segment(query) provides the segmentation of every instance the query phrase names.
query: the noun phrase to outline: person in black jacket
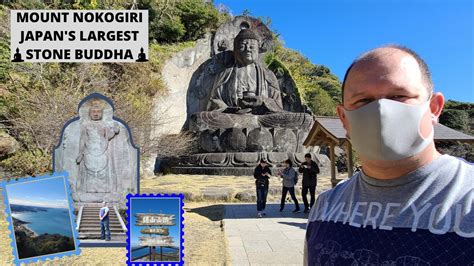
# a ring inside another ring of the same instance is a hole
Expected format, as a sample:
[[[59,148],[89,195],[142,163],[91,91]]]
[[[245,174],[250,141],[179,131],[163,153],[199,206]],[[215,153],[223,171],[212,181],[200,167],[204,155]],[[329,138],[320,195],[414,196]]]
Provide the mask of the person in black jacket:
[[[311,158],[311,154],[307,153],[305,156],[305,162],[301,164],[299,168],[299,172],[303,174],[302,187],[302,195],[303,201],[305,206],[304,213],[308,213],[310,208],[312,207],[315,201],[315,193],[317,182],[317,176],[320,172],[318,165]],[[310,200],[310,204],[308,204],[307,195],[309,189],[311,198]]]
[[[271,171],[267,163],[264,159],[261,159],[259,165],[255,168],[254,175],[256,185],[257,201],[257,217],[260,218],[264,215],[266,215],[264,211],[266,205],[266,201],[269,185],[269,179],[271,175]]]

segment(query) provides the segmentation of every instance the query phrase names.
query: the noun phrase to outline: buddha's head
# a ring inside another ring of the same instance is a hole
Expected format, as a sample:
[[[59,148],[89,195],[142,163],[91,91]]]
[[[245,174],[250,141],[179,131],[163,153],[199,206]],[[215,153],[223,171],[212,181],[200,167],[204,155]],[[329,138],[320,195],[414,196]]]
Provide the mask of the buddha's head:
[[[94,121],[98,121],[102,119],[103,113],[103,107],[100,101],[98,100],[93,100],[91,103],[90,107],[89,112],[90,119]]]
[[[234,39],[234,56],[237,61],[238,65],[244,66],[256,62],[258,58],[259,54],[260,41],[257,33],[252,30],[248,29],[242,29],[239,33]]]

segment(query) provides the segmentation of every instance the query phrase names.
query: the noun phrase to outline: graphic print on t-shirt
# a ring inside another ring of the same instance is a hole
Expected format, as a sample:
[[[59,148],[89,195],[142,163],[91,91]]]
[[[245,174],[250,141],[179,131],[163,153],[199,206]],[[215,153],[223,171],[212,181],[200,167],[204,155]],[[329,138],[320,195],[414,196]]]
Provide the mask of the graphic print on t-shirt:
[[[366,176],[362,173],[339,185],[334,189],[320,195],[314,209],[310,214],[306,237],[306,258],[309,265],[466,265],[474,265],[474,169],[472,165],[450,156],[444,155],[424,167],[396,180],[376,180]]]

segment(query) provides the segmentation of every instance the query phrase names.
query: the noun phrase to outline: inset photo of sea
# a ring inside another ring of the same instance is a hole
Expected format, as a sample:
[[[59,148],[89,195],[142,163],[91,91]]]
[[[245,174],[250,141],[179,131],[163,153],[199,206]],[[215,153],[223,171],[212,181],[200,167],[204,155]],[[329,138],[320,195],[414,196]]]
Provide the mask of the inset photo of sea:
[[[72,251],[76,248],[73,230],[73,218],[70,213],[68,197],[65,177],[53,177],[10,184],[6,185],[6,191],[10,213],[13,225],[15,240],[19,259],[23,259]]]

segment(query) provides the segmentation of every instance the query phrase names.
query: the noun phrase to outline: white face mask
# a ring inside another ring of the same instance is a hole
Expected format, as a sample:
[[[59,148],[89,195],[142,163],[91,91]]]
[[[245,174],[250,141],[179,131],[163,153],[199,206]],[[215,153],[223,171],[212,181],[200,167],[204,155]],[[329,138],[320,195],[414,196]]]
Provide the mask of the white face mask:
[[[379,99],[357,109],[352,111],[344,110],[349,121],[351,130],[350,136],[350,140],[355,150],[364,157],[370,160],[392,161],[407,158],[420,152],[432,142],[433,134],[433,128],[427,138],[422,137],[420,130],[420,125],[422,118],[429,107],[430,100],[426,103],[422,105],[411,105],[392,100],[384,99]]]

